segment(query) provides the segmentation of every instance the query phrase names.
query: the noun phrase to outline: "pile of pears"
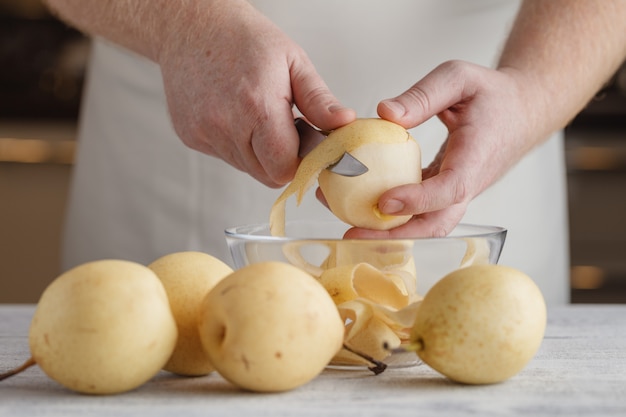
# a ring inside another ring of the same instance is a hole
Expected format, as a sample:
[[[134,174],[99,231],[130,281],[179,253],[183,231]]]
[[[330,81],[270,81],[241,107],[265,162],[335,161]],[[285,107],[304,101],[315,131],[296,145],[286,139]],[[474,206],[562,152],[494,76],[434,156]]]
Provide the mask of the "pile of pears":
[[[183,376],[201,376],[217,371],[227,380],[244,389],[262,392],[290,390],[307,382],[319,374],[342,346],[344,325],[331,298],[321,284],[307,273],[287,263],[264,262],[234,271],[219,259],[204,253],[191,251],[168,254],[146,266],[130,261],[108,259],[85,263],[63,273],[43,291],[33,317],[29,333],[30,359],[21,367],[2,375],[0,380],[36,364],[52,379],[73,391],[90,394],[114,394],[132,390],[147,382],[162,369]]]
[[[51,378],[70,390],[90,394],[114,394],[132,390],[147,382],[162,370],[185,376],[203,376],[215,371],[241,389],[262,392],[286,391],[305,384],[319,375],[343,346],[345,326],[330,295],[315,278],[295,266],[280,262],[261,262],[233,271],[228,265],[208,254],[190,251],[168,254],[146,266],[125,260],[102,260],[85,263],[63,273],[44,290],[34,314],[29,333],[30,359],[21,367],[0,375],[0,380],[36,364]],[[504,381],[519,372],[534,356],[543,338],[546,321],[546,307],[540,291],[529,277],[515,269],[492,265],[464,267],[444,277],[426,294],[417,312],[410,342],[403,348],[415,351],[424,362],[452,380],[470,384],[483,384]]]

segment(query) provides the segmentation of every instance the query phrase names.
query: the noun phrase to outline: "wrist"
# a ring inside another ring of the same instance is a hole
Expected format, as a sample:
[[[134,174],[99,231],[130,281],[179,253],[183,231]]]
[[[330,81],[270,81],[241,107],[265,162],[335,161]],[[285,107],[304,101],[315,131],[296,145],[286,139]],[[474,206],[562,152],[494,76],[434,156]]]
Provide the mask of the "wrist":
[[[159,18],[160,22],[157,26],[159,32],[153,36],[153,46],[151,59],[160,64],[165,57],[178,51],[192,51],[201,52],[210,55],[212,41],[218,38],[220,32],[241,30],[241,24],[256,11],[246,0],[196,0],[192,3],[179,1],[159,0],[159,7],[153,7]]]
[[[498,72],[508,77],[511,88],[511,92],[515,97],[511,102],[517,101],[522,112],[517,116],[523,118],[523,123],[526,127],[526,130],[534,139],[531,144],[536,144],[546,139],[554,132],[564,127],[567,121],[562,120],[554,117],[555,113],[554,108],[559,106],[558,101],[551,90],[545,86],[539,76],[527,72],[512,66],[503,65],[497,68]]]

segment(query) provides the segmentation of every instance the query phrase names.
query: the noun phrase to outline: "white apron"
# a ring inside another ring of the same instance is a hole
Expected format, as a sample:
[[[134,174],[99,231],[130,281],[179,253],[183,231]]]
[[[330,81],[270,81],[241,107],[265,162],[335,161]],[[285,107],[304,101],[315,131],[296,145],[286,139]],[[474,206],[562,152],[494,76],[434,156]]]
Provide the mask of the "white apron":
[[[223,231],[227,226],[268,221],[270,207],[281,190],[270,189],[219,160],[188,149],[175,136],[168,117],[159,69],[154,63],[97,39],[93,46],[79,130],[79,147],[70,197],[64,241],[64,269],[93,259],[110,258],[128,259],[147,264],[162,255],[180,250],[202,250],[230,262]],[[441,62],[451,59],[461,59],[492,67],[519,4],[513,0],[396,0],[391,1],[333,0],[315,1],[265,0],[252,2],[305,49],[323,78],[342,103],[355,109],[359,117],[375,116],[378,101],[401,93]],[[530,154],[504,178],[473,201],[463,221],[504,226],[509,231],[500,263],[522,269],[536,280],[550,304],[563,303],[569,300],[566,189],[562,136],[558,135]],[[425,166],[430,162],[447,134],[439,121],[433,119],[411,132],[423,148]],[[300,208],[288,211],[288,218],[332,217],[315,199],[311,190]]]

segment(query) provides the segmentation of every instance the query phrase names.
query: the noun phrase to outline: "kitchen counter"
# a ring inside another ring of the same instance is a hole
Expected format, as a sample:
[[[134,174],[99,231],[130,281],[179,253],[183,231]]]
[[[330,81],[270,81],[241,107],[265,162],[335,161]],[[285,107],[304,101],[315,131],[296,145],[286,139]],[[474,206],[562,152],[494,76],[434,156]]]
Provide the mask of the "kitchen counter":
[[[260,394],[240,391],[216,374],[197,378],[185,378],[162,372],[142,387],[128,393],[110,396],[89,396],[71,392],[45,376],[39,368],[33,367],[21,374],[0,382],[0,416],[105,416],[210,416],[313,416],[336,415],[366,417],[371,416],[445,416],[468,415],[491,416],[516,415],[535,416],[626,416],[626,305],[568,305],[549,309],[548,324],[544,341],[538,353],[523,371],[505,383],[483,386],[466,386],[451,382],[424,365],[402,369],[389,369],[376,377],[368,371],[347,371],[327,370],[308,384],[289,392],[274,394]],[[0,373],[17,366],[29,357],[27,334],[34,307],[30,305],[0,305]]]

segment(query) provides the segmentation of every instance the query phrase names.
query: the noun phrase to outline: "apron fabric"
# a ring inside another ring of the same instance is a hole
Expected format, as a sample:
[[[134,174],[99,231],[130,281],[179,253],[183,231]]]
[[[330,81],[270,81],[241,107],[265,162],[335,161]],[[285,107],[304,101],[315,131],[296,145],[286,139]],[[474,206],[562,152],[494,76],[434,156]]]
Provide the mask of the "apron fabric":
[[[187,149],[177,138],[170,123],[158,65],[101,39],[94,39],[80,120],[78,153],[73,176],[64,235],[63,265],[66,269],[86,261],[105,258],[129,259],[146,264],[165,254],[185,250],[200,250],[231,262],[223,232],[226,227],[268,221],[270,207],[281,191],[270,189],[218,159]],[[316,1],[256,0],[251,2],[303,47],[330,88],[343,104],[356,109],[358,117],[375,117],[378,101],[401,93],[446,59],[460,59],[487,66],[493,66],[519,5],[517,0],[394,0],[390,1],[330,0]],[[505,176],[473,201],[462,222],[504,226],[509,230],[500,263],[520,269],[534,278],[550,305],[569,301],[567,213],[563,138],[561,132],[530,153]],[[410,131],[422,146],[424,167],[431,161],[447,134],[443,125],[435,118]],[[333,218],[329,211],[316,201],[312,188],[299,208],[288,204],[287,218]]]

